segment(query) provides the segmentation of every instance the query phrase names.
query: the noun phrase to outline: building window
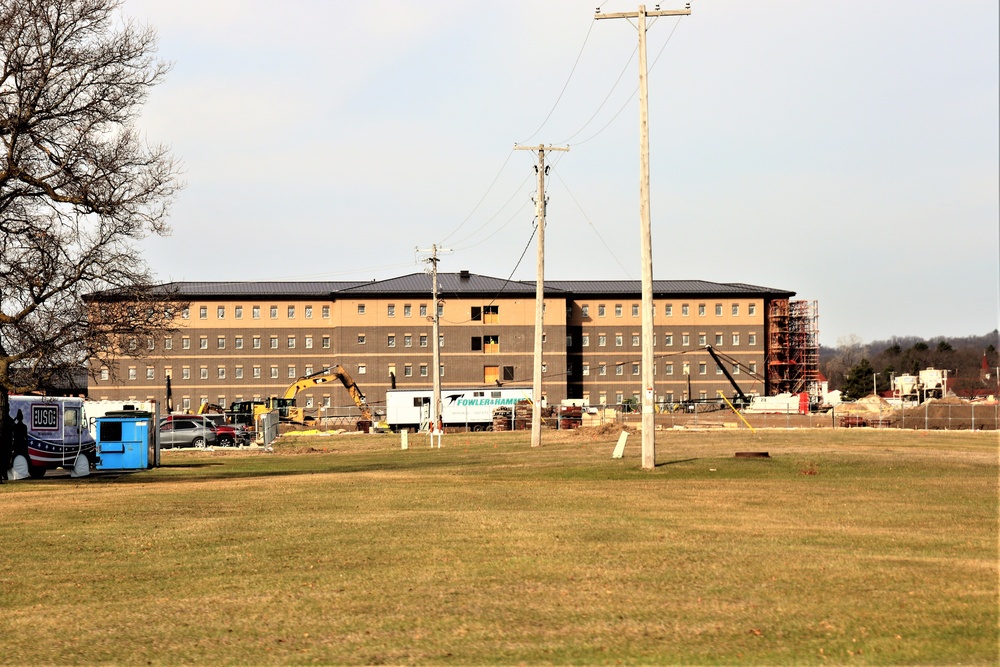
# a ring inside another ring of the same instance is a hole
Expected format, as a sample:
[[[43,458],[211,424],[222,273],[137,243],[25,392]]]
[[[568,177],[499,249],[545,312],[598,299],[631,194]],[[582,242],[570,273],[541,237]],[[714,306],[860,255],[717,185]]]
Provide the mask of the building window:
[[[542,364],[542,373],[547,373],[547,364],[548,363],[544,362]]]
[[[690,344],[690,335],[688,334],[682,334],[682,346],[689,346]]]
[[[199,318],[202,319],[207,319],[207,306],[201,306],[199,309]]]
[[[621,334],[616,334],[615,337],[615,345],[619,347],[623,346],[623,335]]]
[[[674,369],[673,363],[671,362],[667,362],[665,366],[665,373],[668,375],[673,375]]]
[[[243,367],[241,366],[236,366],[234,370],[236,380],[237,379],[243,379]]]
[[[736,375],[740,374],[740,367],[738,363],[734,363],[732,366],[732,375]]]
[[[330,337],[328,336],[323,336],[322,341],[322,346],[325,350],[330,348]]]
[[[624,395],[623,392],[616,392],[616,403],[618,404],[622,404],[624,399]]]
[[[605,317],[606,313],[606,308],[604,304],[599,304],[598,309],[598,316],[601,317]]]
[[[706,304],[702,304],[704,303],[698,305],[698,315],[701,316],[705,316],[706,314]]]
[[[682,365],[682,374],[686,376],[690,375],[690,362],[683,362]]]
[[[437,314],[438,318],[442,317],[444,313],[443,308],[444,308],[443,304],[439,303],[437,307]],[[544,304],[543,306],[543,312],[544,310]]]
[[[296,370],[294,366],[289,366],[287,369],[287,377],[290,379],[294,379],[297,377]]]
[[[181,315],[182,319],[189,319],[190,317],[190,309],[186,307],[182,311]]]
[[[147,367],[146,370],[146,379],[147,379],[151,380],[155,378],[155,369],[152,367]]]
[[[719,333],[718,332],[715,336],[715,346],[719,346],[723,345],[723,334]]]
[[[169,350],[173,349],[172,348],[172,337],[168,337],[164,339],[164,349]]]
[[[699,362],[699,375],[707,375],[707,366],[706,362]]]
[[[419,375],[422,377],[427,377],[428,373],[427,366],[426,364],[421,364],[419,368]]]
[[[207,337],[200,337],[199,342],[199,349],[206,350],[208,349],[208,342]]]
[[[716,367],[716,375],[721,375],[723,374],[723,370],[722,367],[717,364]]]
[[[287,307],[287,319],[294,319],[295,317],[295,307],[294,305],[290,305],[288,306]]]
[[[602,363],[600,363],[598,369],[598,375],[601,376],[606,376],[607,374],[607,368],[606,364]]]
[[[254,336],[252,339],[252,348],[255,349],[260,349],[261,347],[261,338],[258,336]]]
[[[403,311],[404,318],[405,317],[411,317],[412,313],[412,305],[410,304],[404,304]]]
[[[672,304],[666,304],[664,308],[665,314],[665,316],[670,317],[672,316]]]
[[[261,377],[261,368],[258,366],[254,366],[252,370],[252,377],[255,379],[260,379]]]
[[[184,350],[190,349],[191,345],[191,343],[190,338],[186,336],[182,338],[182,349],[186,349]]]
[[[396,343],[396,336],[393,334],[391,334],[387,336],[387,343],[388,347],[393,348],[395,347]]]
[[[235,319],[242,319],[243,315],[243,307],[241,306],[235,306],[234,309],[234,315]]]
[[[304,376],[309,376],[313,374],[314,370],[313,366],[309,365],[308,364],[305,368],[304,372]]]
[[[270,318],[273,319],[277,319],[278,315],[278,307],[274,305],[272,305],[269,310]]]
[[[308,305],[304,307],[304,315],[306,319],[311,319],[313,316],[313,307],[310,305]]]
[[[357,373],[360,375],[365,375],[367,371],[367,369],[366,364],[359,364],[357,368]]]
[[[583,361],[581,371],[582,369],[582,375],[585,376],[589,376],[590,374],[590,367],[589,363]]]
[[[147,338],[147,350],[151,351],[155,349],[155,343],[153,339],[151,338]]]
[[[226,375],[226,372],[225,367],[218,367],[217,369],[217,373],[218,379],[225,379]]]
[[[404,347],[409,348],[413,347],[412,346],[412,335],[410,334],[405,334],[404,337]]]
[[[756,374],[757,370],[757,367],[756,362],[750,362],[748,365],[748,369],[751,374]]]
[[[390,317],[394,317],[395,315],[395,304],[388,304],[387,307],[387,316]]]
[[[755,314],[756,308],[754,303],[750,303],[749,305],[748,303],[748,315],[751,316],[755,316]]]
[[[700,346],[704,347],[707,343],[707,339],[706,334],[699,334],[698,341],[699,346]]]
[[[444,348],[444,343],[445,337],[444,339],[444,334],[440,334],[439,337],[439,348]]]
[[[404,377],[411,377],[412,375],[412,365],[410,364],[405,364],[404,367]]]
[[[634,334],[632,336],[632,346],[639,346],[640,344],[640,335]]]
[[[622,304],[616,304],[615,307],[615,316],[618,317],[622,317],[623,313],[623,308]]]
[[[425,304],[420,304],[419,307],[419,316],[422,317],[427,317],[427,305]]]
[[[270,369],[270,376],[273,380],[278,378],[278,368],[275,366],[271,366]]]
[[[689,308],[689,304],[682,304],[681,310],[682,316],[686,317],[689,316],[690,309]]]
[[[735,346],[739,346],[740,342],[740,337],[739,333],[736,333],[732,334],[732,345]]]
[[[755,333],[751,333],[749,334],[748,335],[748,345],[753,346],[757,345],[756,344],[756,335]]]
[[[234,339],[234,345],[235,349],[243,349],[243,337],[241,336],[236,336]]]
[[[321,311],[321,315],[324,319],[328,319],[330,316],[330,307],[325,305],[323,305]]]
[[[589,305],[585,304],[581,306],[581,313],[582,317],[586,318],[589,317]]]
[[[187,380],[191,379],[191,375],[190,368],[186,366],[182,368],[182,379]]]
[[[620,364],[616,364],[615,369],[615,375],[618,376],[623,376],[624,374],[624,365],[619,363]]]
[[[572,347],[572,337],[571,335],[567,335],[566,340],[566,346],[567,348]]]
[[[664,335],[665,345],[668,346],[673,346],[673,338],[672,334],[666,334]]]
[[[252,318],[255,319],[260,319],[260,306],[253,306],[252,309]]]
[[[444,377],[445,375],[445,367],[443,364],[439,366],[439,377]],[[544,366],[543,368],[543,373],[544,371]]]
[[[723,306],[721,303],[717,303],[716,305],[715,303],[715,314],[717,317],[721,317],[723,313]]]
[[[637,376],[640,374],[640,364],[638,363],[632,363],[632,375]]]
[[[633,304],[631,308],[632,308],[632,317],[639,317],[639,305],[637,304]]]
[[[191,402],[189,397],[184,397],[182,400],[182,409],[188,412],[191,408]]]
[[[304,339],[304,344],[306,349],[312,349],[313,347],[313,338],[311,335],[307,335]]]
[[[217,319],[225,319],[225,307],[223,306],[218,306],[217,309]]]
[[[287,339],[287,348],[290,349],[294,349],[296,346],[296,338],[293,336],[288,336]]]
[[[200,368],[200,379],[205,380],[209,379],[208,378],[208,370],[207,366],[203,366],[201,367]]]
[[[364,334],[358,334],[357,337],[357,343],[358,345],[362,345],[366,344],[366,335]]]
[[[582,334],[581,339],[581,345],[584,347],[589,347],[589,334]]]
[[[733,317],[739,316],[739,304],[735,303],[733,303],[731,307],[731,313]]]
[[[278,340],[277,336],[274,336],[270,337],[270,349],[278,349]]]
[[[600,347],[606,346],[607,338],[606,334],[599,334],[598,339],[598,346],[602,346]]]
[[[419,337],[419,346],[425,349],[428,345],[428,336],[425,334],[420,334]]]

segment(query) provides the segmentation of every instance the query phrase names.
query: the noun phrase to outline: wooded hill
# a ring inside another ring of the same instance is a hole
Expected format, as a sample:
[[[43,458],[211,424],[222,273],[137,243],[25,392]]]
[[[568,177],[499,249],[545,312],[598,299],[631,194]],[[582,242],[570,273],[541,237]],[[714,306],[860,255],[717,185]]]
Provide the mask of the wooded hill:
[[[997,393],[998,348],[1000,344],[999,332],[995,330],[985,335],[947,338],[941,337],[926,339],[914,336],[898,337],[864,343],[856,336],[838,340],[838,347],[820,346],[820,370],[829,381],[830,389],[839,389],[853,399],[872,393],[874,373],[879,393],[891,389],[891,376],[907,373],[915,374],[919,371],[930,367],[947,370],[953,391],[960,396],[971,396],[984,393]],[[984,353],[990,370],[988,381],[982,378],[981,368]]]

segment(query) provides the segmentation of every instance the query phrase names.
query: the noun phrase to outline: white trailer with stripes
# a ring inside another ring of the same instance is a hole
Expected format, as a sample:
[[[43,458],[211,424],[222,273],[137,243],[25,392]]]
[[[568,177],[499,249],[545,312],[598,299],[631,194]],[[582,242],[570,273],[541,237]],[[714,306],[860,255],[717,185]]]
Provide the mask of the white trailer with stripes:
[[[491,430],[493,425],[493,410],[499,407],[513,408],[518,401],[531,400],[532,388],[474,388],[470,389],[441,389],[443,424],[447,427],[465,427],[471,431]],[[425,429],[430,418],[430,409],[434,391],[428,389],[412,390],[398,389],[386,391],[386,420],[393,431]]]

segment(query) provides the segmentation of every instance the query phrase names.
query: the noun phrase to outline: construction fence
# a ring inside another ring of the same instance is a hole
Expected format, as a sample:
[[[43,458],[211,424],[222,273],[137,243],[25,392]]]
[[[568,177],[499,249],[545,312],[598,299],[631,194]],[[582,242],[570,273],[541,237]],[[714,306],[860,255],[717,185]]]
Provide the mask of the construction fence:
[[[885,405],[875,409],[869,405],[842,403],[825,412],[802,414],[790,410],[784,413],[742,414],[742,419],[726,406],[713,403],[677,404],[655,414],[655,426],[662,429],[683,428],[713,428],[746,429],[748,424],[754,428],[886,428],[928,430],[1000,430],[1000,403],[972,403],[954,399],[944,399],[904,408],[895,408]],[[598,426],[613,422],[635,426],[641,425],[641,415],[627,406],[603,406],[583,419],[582,426]]]

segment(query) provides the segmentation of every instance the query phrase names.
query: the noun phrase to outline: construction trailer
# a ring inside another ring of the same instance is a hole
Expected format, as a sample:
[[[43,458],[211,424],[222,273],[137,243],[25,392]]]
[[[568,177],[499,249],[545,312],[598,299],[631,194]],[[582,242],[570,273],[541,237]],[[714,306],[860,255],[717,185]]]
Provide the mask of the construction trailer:
[[[533,391],[529,388],[478,388],[464,389],[441,389],[442,409],[442,419],[444,427],[463,427],[471,431],[493,430],[493,410],[503,407],[512,408],[520,401],[531,400]],[[433,391],[429,389],[413,390],[389,390],[386,394],[386,420],[392,431],[424,429],[430,419]]]

